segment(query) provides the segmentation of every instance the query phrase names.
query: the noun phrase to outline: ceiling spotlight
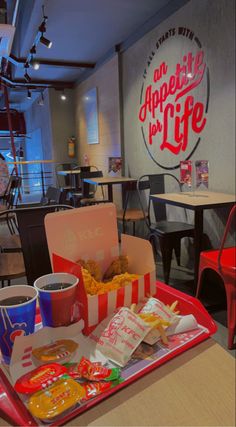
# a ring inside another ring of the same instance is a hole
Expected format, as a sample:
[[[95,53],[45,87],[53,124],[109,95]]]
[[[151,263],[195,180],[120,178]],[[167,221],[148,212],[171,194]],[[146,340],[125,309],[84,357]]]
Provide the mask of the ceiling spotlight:
[[[52,42],[43,36],[43,33],[40,38],[40,42],[46,46],[47,48],[51,48],[52,44]]]
[[[31,97],[31,92],[28,88],[27,95],[27,99],[31,99],[32,95]]]
[[[60,96],[61,100],[65,101],[67,98],[64,92],[64,89]]]
[[[29,61],[30,67],[31,65],[33,69],[38,70],[40,66],[40,63],[35,59],[34,58],[32,54],[31,56],[30,63]]]
[[[33,59],[31,62],[31,64],[34,70],[38,70],[40,68],[40,64],[37,60]]]

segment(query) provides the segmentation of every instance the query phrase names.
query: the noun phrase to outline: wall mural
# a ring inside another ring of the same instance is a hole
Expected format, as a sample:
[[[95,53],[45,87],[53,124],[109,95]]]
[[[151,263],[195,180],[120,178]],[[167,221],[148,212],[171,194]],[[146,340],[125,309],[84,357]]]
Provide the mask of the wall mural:
[[[140,96],[139,119],[144,144],[152,160],[163,169],[172,170],[180,167],[180,161],[190,159],[200,143],[202,133],[206,127],[210,90],[210,81],[205,52],[199,40],[191,30],[181,27],[170,29],[157,40],[155,48],[150,54],[143,75],[143,79]]]

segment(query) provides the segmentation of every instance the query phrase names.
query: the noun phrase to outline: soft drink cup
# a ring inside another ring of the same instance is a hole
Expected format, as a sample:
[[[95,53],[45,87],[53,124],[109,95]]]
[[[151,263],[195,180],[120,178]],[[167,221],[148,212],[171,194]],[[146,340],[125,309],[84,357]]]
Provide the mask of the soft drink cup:
[[[18,336],[28,335],[34,333],[35,324],[36,302],[38,294],[37,289],[34,288],[28,285],[16,285],[0,289],[0,345],[3,361],[8,365],[10,362],[14,340]]]
[[[78,320],[78,312],[77,289],[79,279],[74,275],[67,273],[53,273],[39,277],[34,283],[34,287],[38,290],[40,310],[43,326],[56,327],[67,326]],[[54,289],[57,285],[58,289]]]

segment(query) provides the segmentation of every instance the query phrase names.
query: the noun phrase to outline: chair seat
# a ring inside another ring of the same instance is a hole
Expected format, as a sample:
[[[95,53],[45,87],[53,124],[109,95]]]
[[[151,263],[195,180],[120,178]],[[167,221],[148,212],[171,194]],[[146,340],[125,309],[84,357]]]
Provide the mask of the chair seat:
[[[21,243],[20,238],[18,234],[12,234],[14,235],[10,235],[2,236],[0,238],[0,246],[3,252],[14,251],[21,251]]]
[[[138,209],[127,209],[124,216],[124,211],[122,210],[118,211],[117,214],[117,219],[119,220],[123,220],[123,217],[125,220],[126,221],[138,221],[144,219],[148,216],[147,212],[145,212],[145,218],[143,211]]]
[[[179,234],[182,237],[186,237],[193,236],[194,231],[194,227],[191,225],[186,223],[173,221],[161,221],[156,224],[151,224],[150,229],[150,231],[158,235],[159,236],[170,234],[175,234],[177,238]]]
[[[0,256],[0,280],[10,280],[21,277],[25,276],[25,267],[22,253],[18,252],[13,252],[15,253],[1,253]]]
[[[72,186],[64,186],[60,188],[64,188],[62,189],[68,191],[72,191],[76,190],[76,188]]]
[[[221,260],[220,260],[222,268],[236,269],[236,247],[231,247],[227,248],[224,248],[222,252]],[[218,271],[218,260],[219,250],[208,250],[210,251],[205,251],[201,253],[201,258],[203,258],[204,257],[207,261],[213,268],[215,265]],[[235,270],[235,274],[236,274],[236,270]]]
[[[88,197],[90,198],[84,198],[80,199],[80,205],[82,206],[96,204],[108,202],[108,200],[100,199],[92,197]]]

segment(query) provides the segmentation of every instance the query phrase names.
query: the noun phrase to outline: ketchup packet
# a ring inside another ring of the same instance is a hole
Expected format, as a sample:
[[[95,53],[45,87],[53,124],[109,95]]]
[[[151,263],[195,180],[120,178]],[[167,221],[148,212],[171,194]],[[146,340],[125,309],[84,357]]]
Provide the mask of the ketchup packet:
[[[76,380],[83,378],[81,377],[81,373],[78,369],[78,363],[67,363],[63,365],[66,369],[67,374],[72,378]]]
[[[97,349],[106,357],[120,366],[125,366],[132,354],[150,330],[150,326],[129,309],[123,306],[112,318],[108,324],[104,327],[104,323],[100,324],[90,335],[90,339],[97,342]]]
[[[100,394],[107,391],[113,387],[113,385],[111,381],[106,381],[108,382],[101,382],[83,383],[80,385],[84,388],[85,392],[85,396],[83,397],[83,401],[86,400],[88,400],[95,397]]]
[[[120,369],[118,368],[108,368],[97,363],[96,362],[94,363],[84,357],[83,356],[77,368],[82,378],[83,378],[87,379],[91,381],[99,381],[103,380],[106,381],[110,381],[117,380],[120,376]]]

